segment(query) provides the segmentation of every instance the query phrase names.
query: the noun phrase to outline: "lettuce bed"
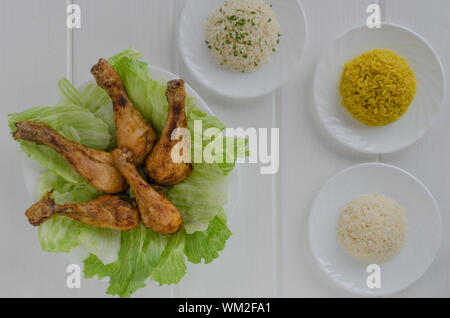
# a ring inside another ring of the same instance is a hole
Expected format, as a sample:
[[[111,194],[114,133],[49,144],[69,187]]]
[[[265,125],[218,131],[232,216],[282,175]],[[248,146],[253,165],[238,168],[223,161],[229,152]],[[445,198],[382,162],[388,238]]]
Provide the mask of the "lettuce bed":
[[[65,217],[56,217],[41,225],[38,234],[42,249],[49,252],[68,252],[76,246],[82,246],[91,254],[84,262],[84,274],[86,278],[99,277],[109,277],[108,294],[129,297],[150,279],[162,285],[178,283],[186,273],[186,259],[193,263],[209,263],[218,257],[231,233],[227,226],[226,216],[223,207],[227,200],[227,174],[233,169],[234,164],[204,164],[194,164],[193,174],[182,183],[166,189],[166,195],[179,209],[183,215],[184,225],[181,231],[173,235],[162,236],[141,225],[132,231],[118,231],[93,227]],[[104,90],[93,83],[88,84],[83,90],[77,90],[66,78],[57,83],[62,97],[57,105],[49,107],[36,107],[23,112],[9,115],[10,130],[15,131],[14,122],[28,120],[46,123],[69,139],[93,148],[108,151],[115,147],[115,130],[111,100]],[[141,60],[141,54],[133,49],[127,49],[108,60],[120,75],[129,95],[146,120],[160,133],[166,120],[168,105],[165,96],[166,83],[150,79],[147,64]],[[59,154],[48,147],[25,141],[19,141],[22,151],[48,169],[40,178],[39,189],[41,195],[50,189],[54,189],[53,196],[57,203],[72,203],[85,202],[103,194],[85,181]],[[198,109],[193,98],[187,97],[186,108],[189,128],[193,137],[193,120],[202,120],[204,130],[213,126],[222,130],[226,127],[215,117],[209,116]],[[209,140],[203,140],[203,148]]]

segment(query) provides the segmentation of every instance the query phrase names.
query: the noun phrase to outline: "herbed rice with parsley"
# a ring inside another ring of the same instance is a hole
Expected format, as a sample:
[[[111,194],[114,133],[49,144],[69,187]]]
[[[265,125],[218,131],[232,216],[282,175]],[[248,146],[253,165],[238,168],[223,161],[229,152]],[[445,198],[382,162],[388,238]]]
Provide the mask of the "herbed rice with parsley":
[[[234,71],[247,72],[253,72],[263,64],[269,62],[271,56],[276,50],[275,46],[279,43],[279,25],[271,6],[260,0],[229,0],[209,17],[206,24],[206,44],[210,50],[213,57],[219,64],[226,68]]]

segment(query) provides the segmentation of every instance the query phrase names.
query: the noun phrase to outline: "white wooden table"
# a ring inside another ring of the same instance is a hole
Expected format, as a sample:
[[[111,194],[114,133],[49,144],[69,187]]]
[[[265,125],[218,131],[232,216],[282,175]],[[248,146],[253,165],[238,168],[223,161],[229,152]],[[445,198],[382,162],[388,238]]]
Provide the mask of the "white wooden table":
[[[357,163],[380,160],[403,168],[415,175],[427,185],[440,205],[444,228],[442,246],[434,263],[422,278],[408,289],[394,296],[402,297],[425,296],[450,296],[450,128],[450,99],[446,99],[443,114],[425,137],[411,147],[401,152],[380,157],[361,155],[343,148],[327,137],[313,115],[311,97],[311,81],[314,68],[319,57],[332,41],[353,27],[364,24],[367,17],[366,6],[376,0],[301,0],[308,26],[306,49],[300,73],[282,88],[270,95],[251,102],[230,101],[211,94],[195,81],[184,66],[178,52],[176,30],[184,0],[73,0],[82,7],[82,28],[70,31],[65,26],[67,0],[0,0],[0,88],[1,104],[0,143],[2,147],[0,187],[1,220],[0,225],[0,296],[102,297],[107,283],[83,279],[81,289],[65,288],[67,256],[40,251],[36,230],[27,223],[23,213],[32,202],[26,193],[18,147],[9,135],[6,114],[39,105],[52,105],[57,101],[56,83],[64,75],[78,85],[90,79],[89,69],[100,56],[108,57],[130,46],[137,47],[150,62],[180,75],[202,96],[216,115],[231,127],[280,127],[280,172],[274,176],[260,175],[258,165],[242,165],[242,193],[230,220],[233,234],[220,258],[210,265],[188,265],[188,273],[180,284],[174,287],[158,287],[154,282],[134,295],[142,297],[212,297],[217,296],[346,297],[351,295],[335,287],[318,271],[312,258],[307,240],[307,218],[314,195],[326,180],[341,169]],[[445,68],[448,89],[450,69],[450,0],[380,0],[384,20],[406,26],[420,34],[435,48]]]

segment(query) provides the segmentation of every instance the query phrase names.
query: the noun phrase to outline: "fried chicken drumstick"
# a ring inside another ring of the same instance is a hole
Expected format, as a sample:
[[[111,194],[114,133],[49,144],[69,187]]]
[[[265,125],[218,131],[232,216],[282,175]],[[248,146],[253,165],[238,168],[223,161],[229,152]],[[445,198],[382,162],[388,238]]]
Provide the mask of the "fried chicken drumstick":
[[[106,152],[92,149],[78,143],[69,140],[47,125],[40,123],[24,121],[15,123],[17,129],[13,136],[14,139],[21,139],[45,145],[53,149],[62,155],[76,171],[92,185],[96,188],[106,193],[118,193],[123,191],[128,187],[126,181],[119,171],[114,165],[112,159],[111,154]]]
[[[187,141],[171,140],[172,132],[177,128],[187,128],[187,122],[185,110],[185,105],[186,93],[184,87],[184,81],[180,79],[167,82],[166,96],[169,105],[168,110],[168,114],[166,122],[160,138],[153,150],[146,160],[146,170],[151,180],[157,184],[166,186],[178,184],[188,177],[192,170],[192,164],[183,162],[179,163],[175,163],[172,159],[172,148],[179,142],[185,142]]]
[[[113,159],[116,166],[125,177],[134,193],[141,219],[144,225],[152,230],[161,234],[173,234],[180,230],[182,223],[182,217],[180,211],[167,199],[156,191],[139,175],[134,163],[132,152],[125,148],[115,149],[112,153]]]
[[[86,203],[57,205],[51,197],[51,192],[47,192],[41,200],[30,207],[25,214],[32,225],[37,226],[51,218],[57,216],[65,216],[87,224],[99,227],[120,230],[129,230],[135,228],[139,225],[139,214],[136,208],[127,202],[120,199],[118,196],[106,195],[99,197]]]
[[[156,141],[156,133],[152,128],[145,120],[130,99],[122,82],[119,76],[116,72],[106,60],[101,58],[98,63],[92,67],[91,72],[99,86],[106,90],[113,102],[114,115],[117,139],[117,144],[119,148],[124,147],[132,151],[137,165],[143,164],[145,159],[152,149]]]

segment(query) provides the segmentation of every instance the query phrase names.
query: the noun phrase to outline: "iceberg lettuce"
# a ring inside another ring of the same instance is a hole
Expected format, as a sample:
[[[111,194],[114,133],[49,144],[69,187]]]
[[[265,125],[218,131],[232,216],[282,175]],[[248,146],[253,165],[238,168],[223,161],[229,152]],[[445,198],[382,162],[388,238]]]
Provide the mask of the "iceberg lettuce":
[[[13,133],[16,129],[14,123],[21,121],[33,121],[45,123],[59,132],[70,140],[81,143],[92,148],[102,150],[107,149],[113,139],[111,132],[115,130],[108,121],[108,115],[104,115],[96,114],[92,111],[88,107],[93,105],[98,98],[86,89],[83,93],[74,88],[66,79],[62,79],[58,84],[61,95],[61,104],[52,107],[48,106],[39,107],[35,107],[20,113],[13,113],[8,115],[9,119],[9,125]],[[75,184],[85,181],[68,163],[60,154],[46,146],[22,140],[18,140],[21,146],[21,150],[31,158],[37,161],[42,165],[63,178]],[[108,96],[108,100],[103,102],[111,108],[111,102]],[[95,112],[102,108],[101,105],[96,108]]]
[[[76,246],[82,246],[91,254],[84,262],[84,273],[86,278],[96,277],[109,277],[108,294],[129,297],[149,279],[156,281],[161,285],[178,283],[186,273],[186,260],[195,263],[209,263],[218,257],[231,233],[227,225],[223,207],[227,200],[227,175],[234,167],[234,163],[194,164],[193,172],[183,183],[166,188],[166,196],[182,211],[184,222],[182,230],[173,235],[160,235],[141,225],[137,228],[129,231],[117,231],[97,228],[63,217],[55,217],[39,227],[39,239],[42,249],[51,252],[68,252]],[[70,139],[96,149],[111,150],[115,144],[114,119],[111,100],[106,92],[93,83],[89,83],[83,90],[76,89],[68,80],[64,79],[58,83],[61,96],[59,103],[52,107],[37,107],[21,113],[9,114],[10,130],[15,131],[15,121],[32,120],[46,123]],[[143,56],[134,49],[127,49],[108,60],[120,76],[130,97],[137,108],[159,134],[162,130],[166,119],[168,106],[165,96],[166,83],[150,79],[147,64],[140,60]],[[59,154],[45,146],[40,146],[24,141],[19,141],[22,151],[50,170],[41,176],[39,187],[41,195],[53,188],[53,197],[58,204],[86,202],[103,194],[86,182]],[[223,130],[225,126],[215,117],[207,115],[196,106],[194,97],[187,97],[186,108],[189,128],[194,139],[193,120],[202,120],[203,130],[213,127]],[[209,140],[203,140],[202,148]],[[223,152],[225,158],[231,154]]]

